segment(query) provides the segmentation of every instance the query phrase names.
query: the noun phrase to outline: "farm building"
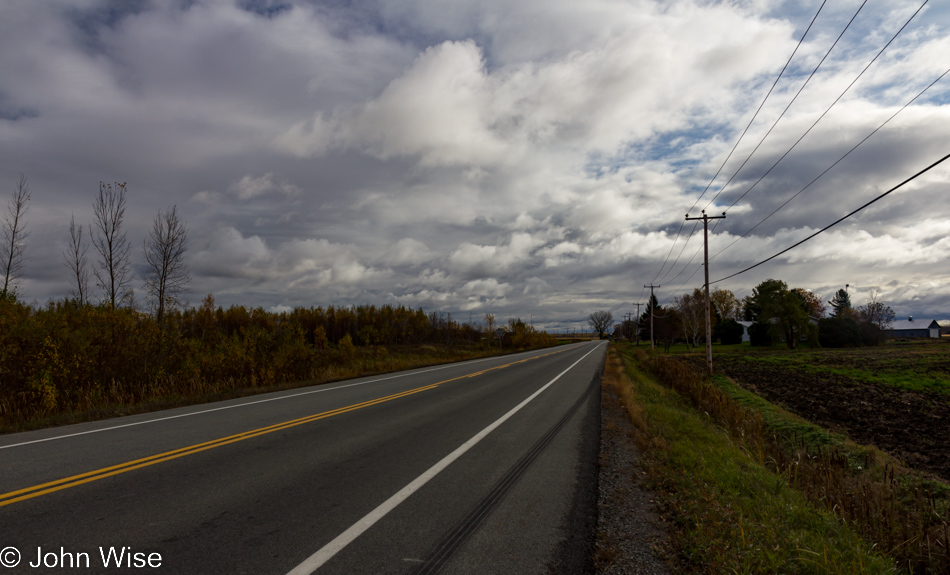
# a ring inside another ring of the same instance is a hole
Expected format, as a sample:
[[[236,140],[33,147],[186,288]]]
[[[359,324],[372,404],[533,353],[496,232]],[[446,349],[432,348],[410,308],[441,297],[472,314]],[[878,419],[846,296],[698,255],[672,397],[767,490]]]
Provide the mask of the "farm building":
[[[742,342],[750,342],[749,328],[755,323],[751,321],[737,321],[743,327]],[[818,322],[818,318],[810,317],[808,321],[816,326]],[[773,323],[779,321],[773,317],[770,321]],[[803,336],[802,341],[806,340],[805,336]],[[780,341],[785,341],[783,336]]]
[[[915,320],[912,316],[904,320],[897,320],[893,321],[889,329],[885,330],[885,336],[889,338],[940,338],[940,327],[936,320],[930,319],[923,320],[919,319]]]
[[[754,323],[750,321],[739,321],[738,323],[743,326],[742,342],[749,342],[750,340],[749,331],[749,327]]]

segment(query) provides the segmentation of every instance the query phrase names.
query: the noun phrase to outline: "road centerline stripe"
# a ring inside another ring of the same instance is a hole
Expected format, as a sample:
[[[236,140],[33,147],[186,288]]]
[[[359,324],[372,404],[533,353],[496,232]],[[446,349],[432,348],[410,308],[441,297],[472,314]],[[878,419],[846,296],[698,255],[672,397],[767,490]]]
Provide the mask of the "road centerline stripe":
[[[412,389],[346,406],[227,436],[95,470],[0,494],[0,507],[131,471],[230,444],[315,421],[376,405],[425,391],[433,389],[443,384],[479,375],[525,361],[545,357],[568,350],[562,349],[556,351],[509,363]]]
[[[512,409],[457,448],[339,535],[293,569],[286,575],[310,575],[385,516],[460,457],[546,390],[583,360],[600,348],[600,343]]]
[[[58,440],[107,431],[159,422],[248,406],[275,401],[359,386],[446,369],[463,365],[479,363],[496,359],[502,356],[490,356],[492,357],[481,358],[437,366],[407,373],[402,373],[360,382],[333,386],[333,383],[319,384],[321,388],[312,390],[225,406],[124,424],[44,438],[6,445],[0,445],[0,450],[23,446],[32,444]],[[527,358],[520,361],[527,361],[551,354],[546,354]],[[560,353],[568,349],[562,349],[553,353]]]
[[[16,502],[134,470],[199,452],[289,428],[306,423],[382,403],[431,389],[452,379],[383,397],[256,429],[177,449],[53,481],[6,493],[0,495],[0,507]]]

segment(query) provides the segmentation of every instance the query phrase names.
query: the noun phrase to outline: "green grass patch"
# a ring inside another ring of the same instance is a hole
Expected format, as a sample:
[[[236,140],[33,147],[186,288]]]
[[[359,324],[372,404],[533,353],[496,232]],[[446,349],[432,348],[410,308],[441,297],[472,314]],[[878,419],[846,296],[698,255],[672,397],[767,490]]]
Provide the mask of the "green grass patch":
[[[671,543],[674,560],[683,571],[717,573],[897,573],[893,560],[877,552],[831,513],[814,506],[799,492],[789,486],[786,478],[768,468],[765,453],[736,440],[728,429],[718,422],[715,415],[695,409],[688,400],[675,391],[657,382],[634,356],[635,350],[627,348],[623,352],[630,394],[638,406],[641,434],[638,439],[644,449],[652,487],[658,492],[665,515],[672,525]]]
[[[848,441],[844,436],[831,432],[804,419],[784,410],[761,397],[736,385],[730,378],[720,375],[711,378],[711,382],[723,391],[739,405],[762,416],[768,431],[773,432],[782,437],[794,447],[803,446],[811,453],[817,452],[819,448],[823,449],[832,448],[842,449]]]
[[[864,348],[787,350],[731,347],[735,349],[714,348],[714,353],[729,353],[723,359],[730,362],[742,361],[817,375],[832,375],[847,378],[855,381],[884,385],[895,388],[950,395],[950,347],[944,342],[891,342],[881,346]]]
[[[668,350],[664,344],[657,344],[654,351],[668,353],[672,355],[696,354],[705,357],[705,344],[701,344],[695,347],[686,344],[681,342],[670,345]],[[737,344],[724,345],[717,343],[713,343],[713,353],[745,353],[758,351],[764,348],[752,347],[748,341]],[[648,341],[646,342],[641,342],[639,346],[634,345],[634,349],[640,349],[646,351],[650,351],[650,345]]]
[[[767,401],[763,398],[738,386],[726,376],[718,375],[711,378],[711,382],[738,404],[755,413],[761,415],[765,424],[764,432],[779,439],[792,451],[800,450],[811,457],[816,457],[822,452],[836,452],[846,459],[850,472],[868,474],[877,479],[882,479],[885,469],[900,468],[899,462],[875,447],[857,444],[846,437],[814,424]],[[912,491],[930,493],[934,498],[939,516],[947,516],[950,509],[950,486],[940,481],[903,470],[894,482],[900,482],[904,498]]]

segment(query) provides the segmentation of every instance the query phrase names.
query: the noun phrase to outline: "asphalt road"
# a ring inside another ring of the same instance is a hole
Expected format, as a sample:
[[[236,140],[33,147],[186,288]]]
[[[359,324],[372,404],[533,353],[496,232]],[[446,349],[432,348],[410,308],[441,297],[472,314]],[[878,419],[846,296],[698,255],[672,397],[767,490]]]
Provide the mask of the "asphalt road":
[[[167,574],[438,573],[579,573],[586,569],[594,521],[596,459],[599,424],[599,380],[606,348],[602,343],[589,343],[412,371],[180,409],[0,437],[0,574],[153,572]],[[120,553],[122,568],[114,567]]]

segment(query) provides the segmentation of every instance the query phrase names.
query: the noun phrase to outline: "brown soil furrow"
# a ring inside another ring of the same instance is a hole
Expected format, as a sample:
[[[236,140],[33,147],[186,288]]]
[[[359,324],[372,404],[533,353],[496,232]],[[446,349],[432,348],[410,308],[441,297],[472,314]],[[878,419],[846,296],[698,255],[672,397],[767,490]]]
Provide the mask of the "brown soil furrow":
[[[719,357],[716,370],[730,377],[742,386],[814,423],[845,434],[858,443],[871,444],[903,460],[907,466],[931,472],[950,481],[950,403],[946,395],[895,389],[879,384],[857,381],[842,375],[807,373],[799,370],[750,362],[738,357]]]

